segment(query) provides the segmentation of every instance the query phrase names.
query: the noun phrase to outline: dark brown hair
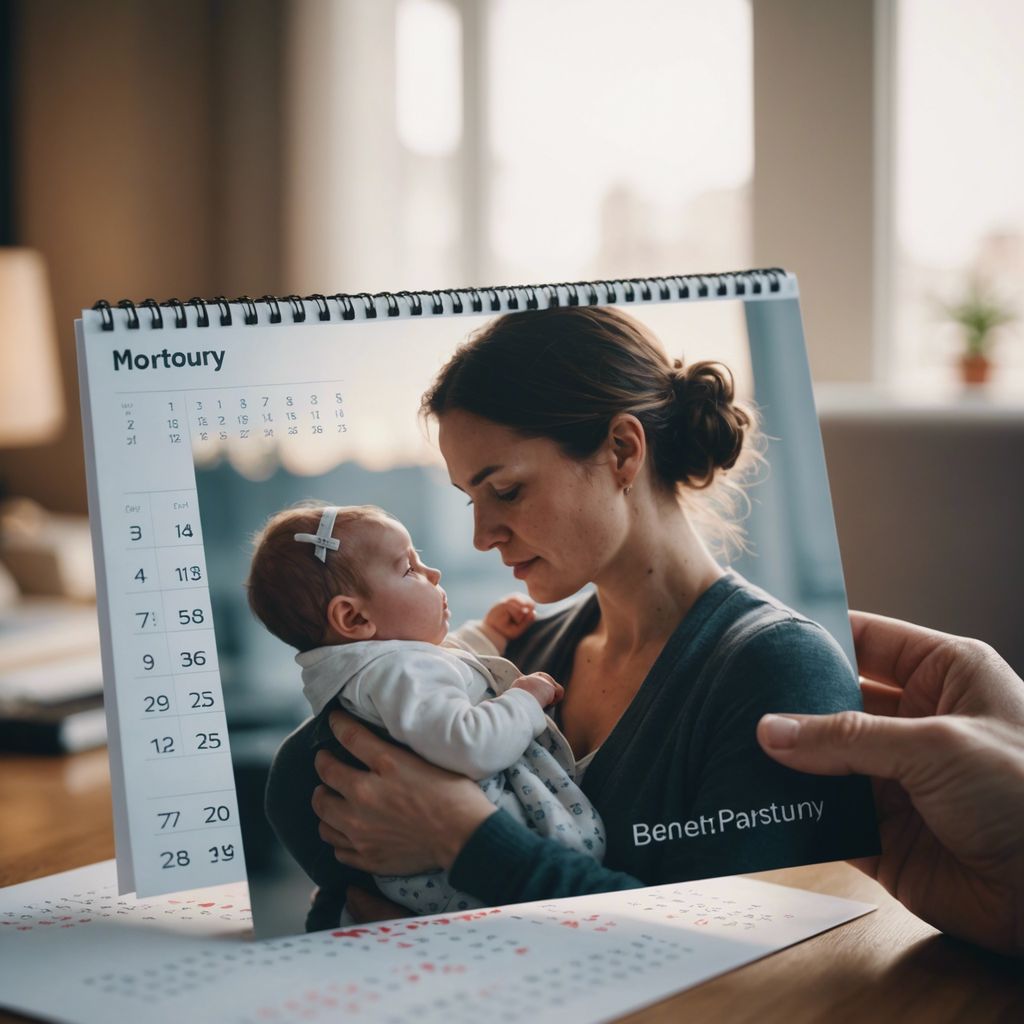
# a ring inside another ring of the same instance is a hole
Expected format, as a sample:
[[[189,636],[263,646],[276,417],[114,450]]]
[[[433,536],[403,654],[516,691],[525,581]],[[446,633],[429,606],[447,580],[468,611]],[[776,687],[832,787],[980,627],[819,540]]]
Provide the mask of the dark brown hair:
[[[360,562],[351,545],[351,531],[346,537],[346,529],[355,524],[390,518],[385,511],[375,506],[349,506],[339,507],[332,534],[342,544],[337,551],[328,551],[325,563],[316,558],[313,546],[293,539],[296,533],[316,534],[326,502],[308,501],[273,514],[253,539],[254,549],[246,586],[251,610],[271,633],[302,652],[322,645],[325,638],[327,606],[337,594],[371,596]]]
[[[527,437],[545,437],[558,443],[566,455],[581,460],[591,457],[606,440],[612,417],[626,412],[635,415],[644,427],[655,479],[668,488],[708,489],[718,473],[735,467],[755,421],[754,413],[735,400],[733,376],[725,365],[704,360],[684,367],[679,359],[672,363],[645,325],[617,309],[606,307],[570,307],[504,315],[488,323],[456,351],[422,399],[422,413],[438,416],[452,409],[464,410],[513,429]]]

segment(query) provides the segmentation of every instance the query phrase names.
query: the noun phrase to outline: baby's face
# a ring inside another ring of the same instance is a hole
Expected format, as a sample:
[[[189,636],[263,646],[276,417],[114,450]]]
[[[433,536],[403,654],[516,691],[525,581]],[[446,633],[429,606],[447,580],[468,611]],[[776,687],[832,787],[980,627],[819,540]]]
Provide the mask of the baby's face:
[[[413,640],[440,644],[447,634],[450,617],[445,591],[439,586],[441,571],[425,566],[420,560],[407,531],[399,522],[381,519],[367,535],[363,567],[372,596],[365,603],[365,614],[376,627],[375,640]]]

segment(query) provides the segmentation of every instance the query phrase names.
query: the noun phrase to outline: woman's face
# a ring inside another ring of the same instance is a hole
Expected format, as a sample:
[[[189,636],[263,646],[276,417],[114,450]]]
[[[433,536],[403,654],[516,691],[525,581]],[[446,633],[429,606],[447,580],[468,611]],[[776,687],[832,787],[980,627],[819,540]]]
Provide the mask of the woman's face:
[[[468,495],[474,509],[474,546],[483,552],[494,548],[537,602],[549,603],[572,595],[588,582],[595,581],[624,539],[627,521],[618,498],[620,490],[612,459],[599,456],[585,464],[564,455],[557,444],[545,438],[527,439],[506,427],[462,410],[452,410],[439,417],[439,443],[453,484]]]

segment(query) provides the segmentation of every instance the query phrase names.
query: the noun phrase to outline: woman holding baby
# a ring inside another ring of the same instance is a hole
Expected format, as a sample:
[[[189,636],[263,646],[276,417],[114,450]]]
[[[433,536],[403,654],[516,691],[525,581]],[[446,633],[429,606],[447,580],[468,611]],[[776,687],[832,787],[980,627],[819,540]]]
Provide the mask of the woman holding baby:
[[[551,898],[850,857],[877,851],[874,815],[868,781],[854,777],[816,777],[791,771],[764,755],[755,738],[756,723],[765,712],[832,712],[861,706],[857,680],[829,633],[716,563],[695,524],[708,513],[704,495],[727,488],[756,458],[755,417],[735,399],[729,371],[717,364],[673,365],[641,324],[613,308],[569,308],[509,315],[491,322],[452,357],[423,399],[423,411],[438,422],[440,446],[451,480],[473,504],[475,547],[496,552],[537,603],[561,602],[592,582],[595,591],[554,615],[533,621],[508,644],[507,657],[524,673],[547,672],[565,688],[554,715],[576,758],[576,780],[604,821],[608,847],[602,863],[529,831],[491,803],[474,783],[382,740],[350,717],[334,715],[331,724],[341,746],[370,769],[364,772],[321,750],[315,760],[320,779],[311,810],[292,808],[288,815],[308,815],[307,835],[317,828],[339,864],[363,872],[400,875],[443,867],[456,885],[488,905]],[[278,761],[309,761],[310,739],[300,731],[284,746]],[[347,902],[356,915],[388,916],[353,888]],[[315,927],[334,922],[312,916]]]

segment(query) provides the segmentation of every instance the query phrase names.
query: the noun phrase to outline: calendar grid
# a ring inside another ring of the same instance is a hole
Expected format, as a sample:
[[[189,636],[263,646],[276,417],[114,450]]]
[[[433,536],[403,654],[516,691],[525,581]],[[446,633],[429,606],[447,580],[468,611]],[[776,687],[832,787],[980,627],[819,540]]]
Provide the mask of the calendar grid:
[[[114,376],[108,359],[88,375],[92,407],[98,507],[112,510],[101,523],[106,564],[98,568],[105,576],[114,669],[116,724],[123,750],[126,807],[114,812],[126,816],[137,892],[144,897],[244,879],[241,839],[200,514],[195,467],[223,459],[258,466],[264,459],[315,458],[326,464],[335,459],[348,431],[341,379],[292,381],[283,373],[273,385],[215,375],[222,367],[189,369],[176,388],[150,386],[153,378]],[[92,355],[80,334],[81,358]],[[125,379],[142,386],[125,388]]]

